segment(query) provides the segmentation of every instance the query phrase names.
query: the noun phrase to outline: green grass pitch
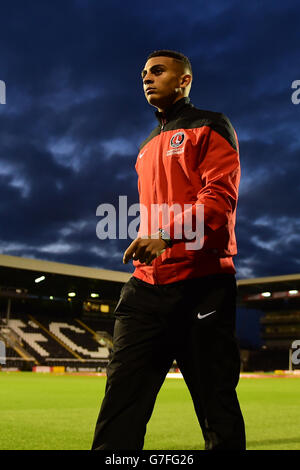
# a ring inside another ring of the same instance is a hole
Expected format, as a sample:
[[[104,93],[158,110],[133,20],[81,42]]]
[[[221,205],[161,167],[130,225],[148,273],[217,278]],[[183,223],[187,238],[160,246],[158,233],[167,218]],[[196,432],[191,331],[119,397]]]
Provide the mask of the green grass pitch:
[[[0,372],[0,450],[90,450],[95,423],[104,392],[105,378],[96,376],[60,375],[19,372],[14,373]],[[273,378],[253,379],[241,378],[237,390],[246,425],[247,443],[247,450],[300,450],[300,409],[299,405],[300,387],[300,378]],[[148,425],[144,450],[194,450],[203,449],[203,439],[196,418],[187,387],[182,379],[166,379],[157,399],[153,415]]]

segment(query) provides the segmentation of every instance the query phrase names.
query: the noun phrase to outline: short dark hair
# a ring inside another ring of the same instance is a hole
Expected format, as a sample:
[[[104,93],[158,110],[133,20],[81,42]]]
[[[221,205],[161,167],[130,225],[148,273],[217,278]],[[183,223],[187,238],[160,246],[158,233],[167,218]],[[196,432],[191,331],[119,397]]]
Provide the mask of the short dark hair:
[[[170,57],[183,63],[189,70],[192,75],[192,68],[190,60],[183,53],[171,50],[163,49],[161,50],[157,50],[152,52],[147,58],[148,61],[150,58],[163,56],[166,57]]]

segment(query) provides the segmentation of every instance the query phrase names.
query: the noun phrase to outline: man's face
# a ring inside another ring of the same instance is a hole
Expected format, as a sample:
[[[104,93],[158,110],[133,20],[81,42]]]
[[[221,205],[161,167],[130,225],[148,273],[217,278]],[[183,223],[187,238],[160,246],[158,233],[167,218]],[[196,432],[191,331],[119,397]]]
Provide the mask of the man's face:
[[[182,79],[185,75],[182,65],[170,57],[154,57],[149,59],[146,63],[141,75],[142,75],[143,85],[145,96],[150,105],[154,106],[162,110],[170,105],[179,99],[183,97],[182,90]]]

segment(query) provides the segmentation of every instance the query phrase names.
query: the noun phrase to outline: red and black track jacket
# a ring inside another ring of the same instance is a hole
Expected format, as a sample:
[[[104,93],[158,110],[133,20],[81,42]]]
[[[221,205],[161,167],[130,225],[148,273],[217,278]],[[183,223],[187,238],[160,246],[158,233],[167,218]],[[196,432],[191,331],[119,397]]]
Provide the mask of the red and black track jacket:
[[[167,249],[148,266],[137,261],[132,261],[135,267],[134,276],[151,284],[166,284],[191,278],[217,273],[236,273],[232,257],[237,253],[236,239],[234,230],[240,177],[240,168],[238,142],[236,134],[229,120],[224,114],[195,108],[188,98],[183,98],[172,105],[164,115],[156,111],[159,124],[145,141],[141,144],[135,167],[138,175],[138,187],[140,199],[140,205],[148,209],[148,218],[141,215],[139,236],[153,234],[160,228],[166,229],[173,242],[173,246]],[[204,205],[204,236],[201,249],[187,249],[183,226],[181,239],[176,238],[176,233],[187,217],[184,207],[187,207],[192,221],[195,216],[198,203]],[[182,208],[182,213],[170,214],[170,219],[166,222],[160,220],[155,228],[150,220],[151,205],[160,205],[165,204]]]

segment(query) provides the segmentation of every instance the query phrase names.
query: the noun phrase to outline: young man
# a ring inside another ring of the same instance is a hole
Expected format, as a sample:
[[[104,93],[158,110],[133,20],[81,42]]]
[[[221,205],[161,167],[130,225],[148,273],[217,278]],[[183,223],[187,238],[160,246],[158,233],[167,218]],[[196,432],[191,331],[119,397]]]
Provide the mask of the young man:
[[[240,364],[235,332],[236,292],[235,270],[232,257],[236,254],[236,243],[234,230],[240,171],[237,136],[228,119],[223,114],[196,109],[188,98],[192,81],[192,70],[190,62],[182,53],[163,50],[150,54],[142,72],[143,87],[148,103],[156,108],[157,126],[141,146],[136,164],[140,202],[146,213],[141,218],[139,235],[124,252],[123,263],[133,259],[135,270],[132,277],[123,287],[115,312],[114,351],[107,369],[106,391],[95,430],[92,450],[117,449],[142,449],[147,425],[152,413],[157,394],[175,359],[189,389],[204,438],[206,450],[245,450],[244,424],[235,389],[239,379]],[[152,207],[159,205],[170,208],[168,217],[157,216],[155,220],[150,216]]]

